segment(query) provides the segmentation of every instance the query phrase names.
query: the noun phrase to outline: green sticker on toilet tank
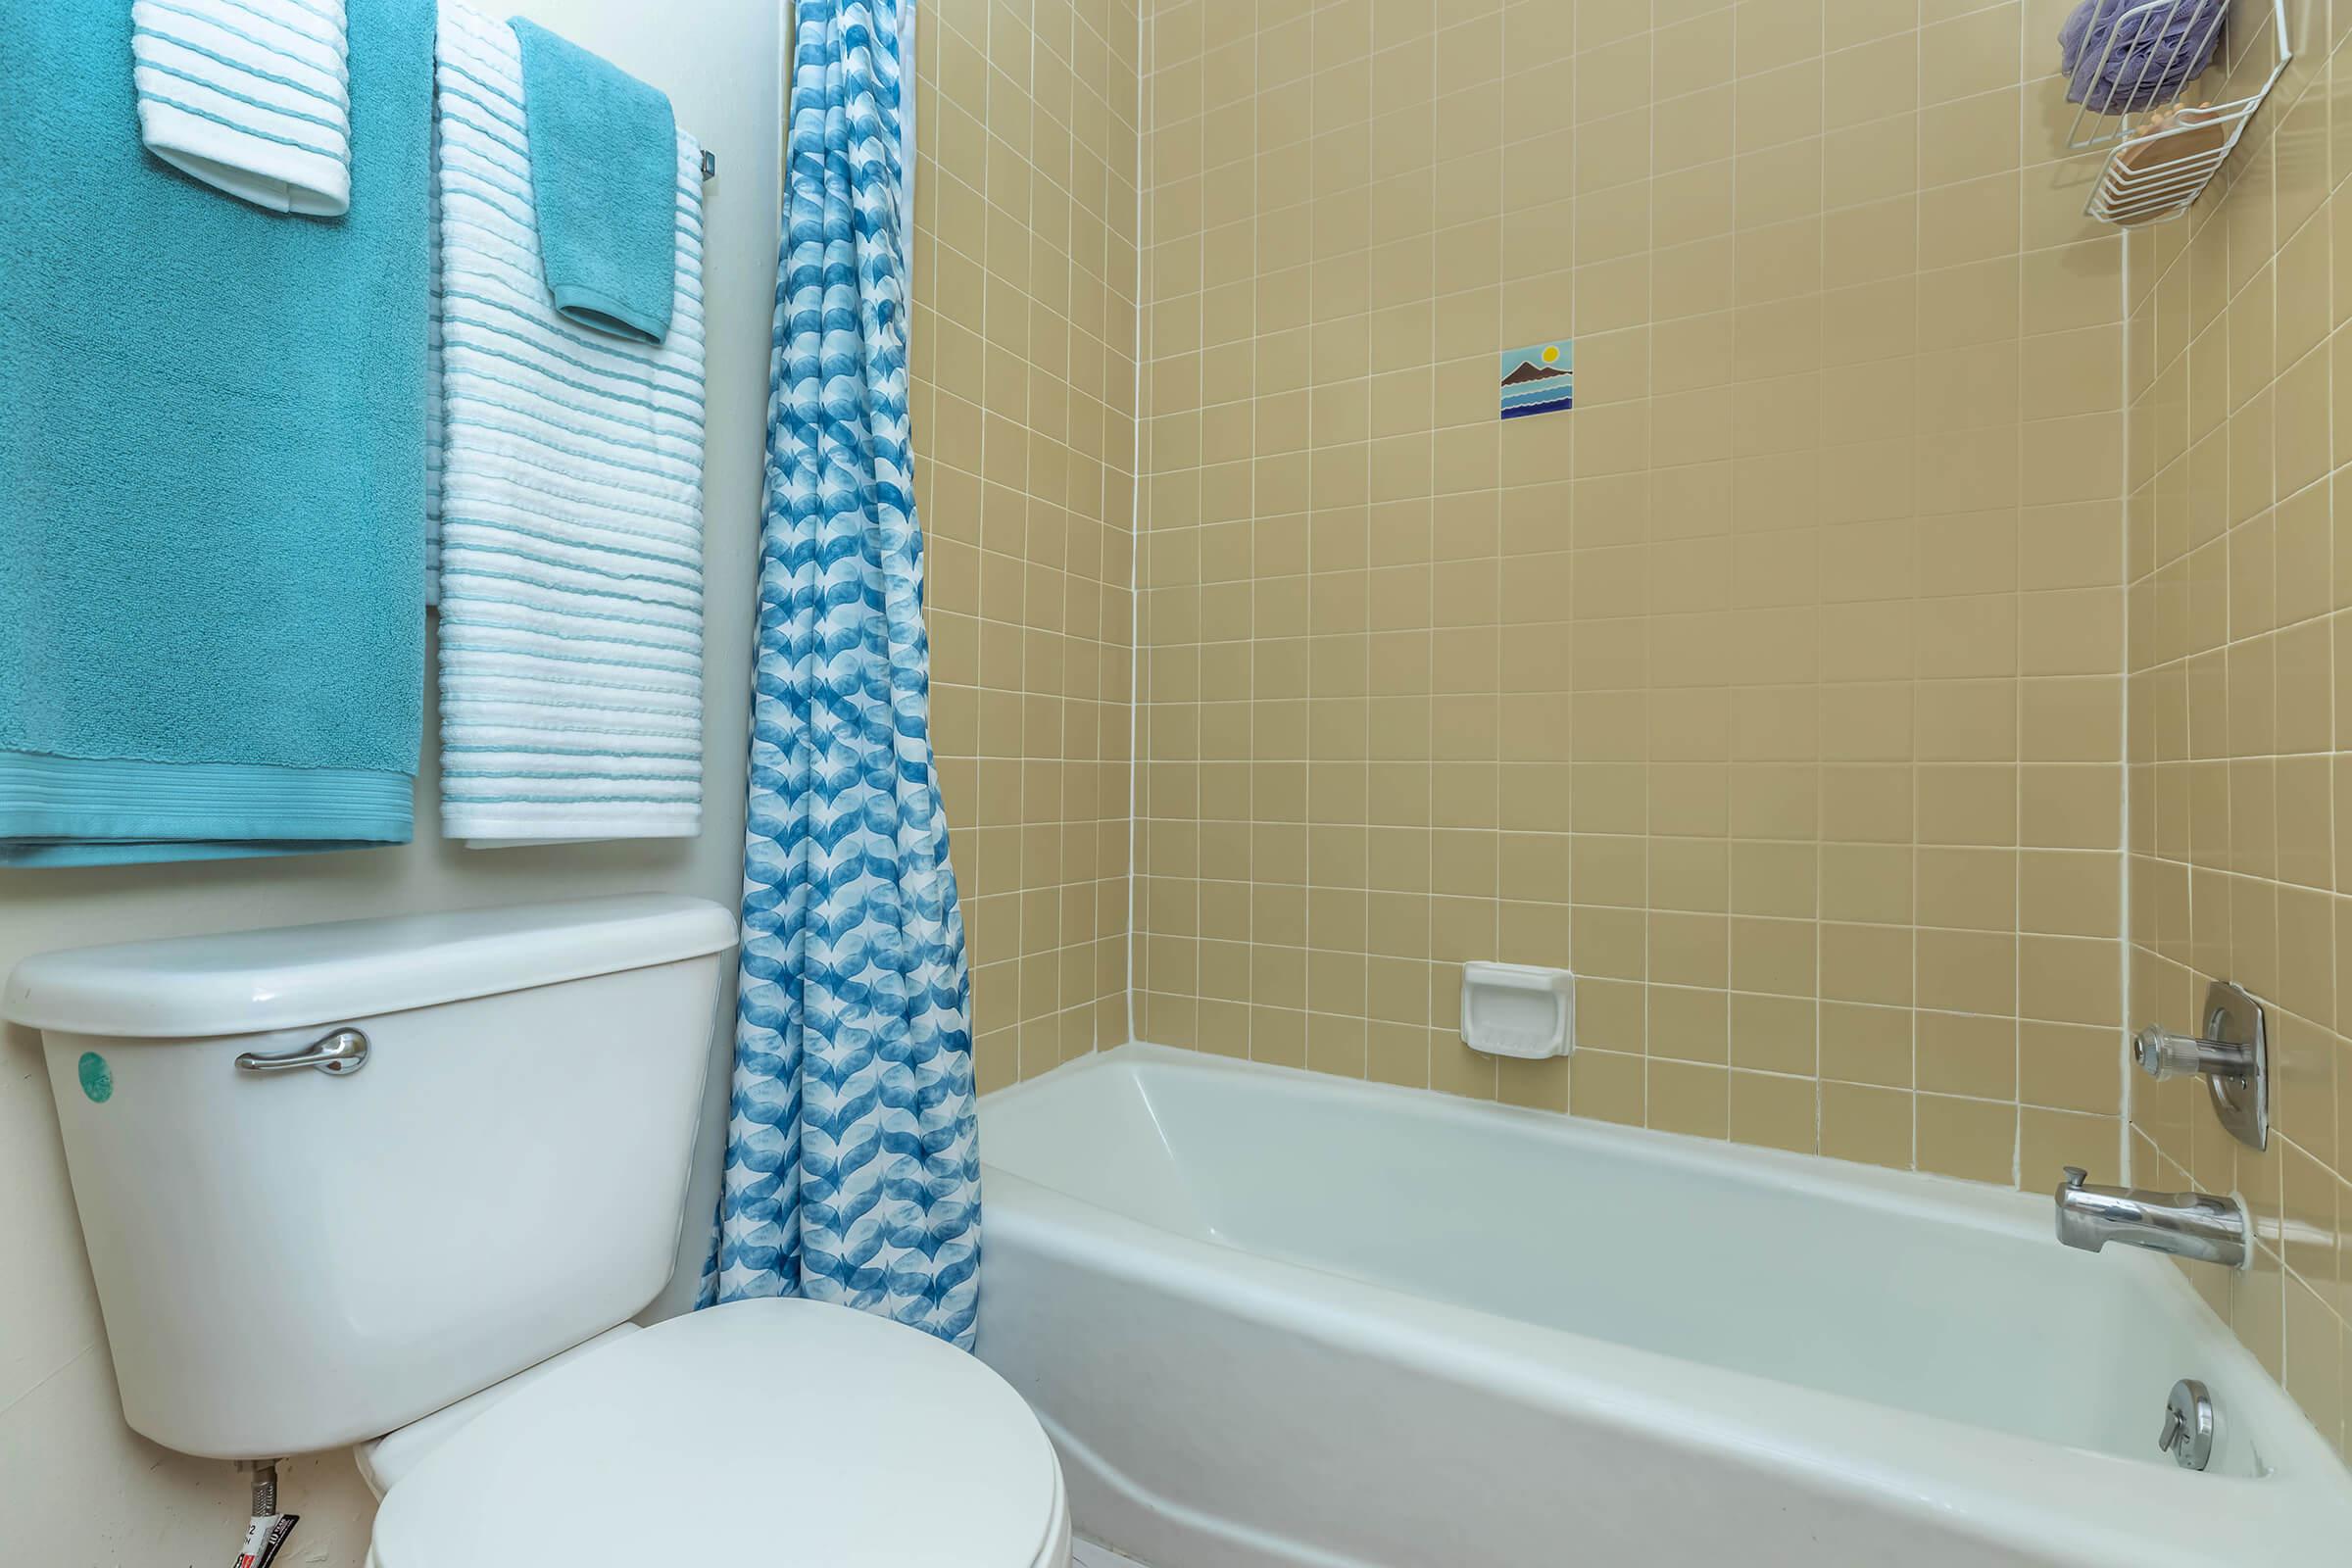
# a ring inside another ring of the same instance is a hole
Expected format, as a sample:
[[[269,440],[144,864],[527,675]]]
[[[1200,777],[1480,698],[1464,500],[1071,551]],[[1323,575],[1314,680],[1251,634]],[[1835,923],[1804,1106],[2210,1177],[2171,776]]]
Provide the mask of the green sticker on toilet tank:
[[[79,1058],[77,1066],[78,1081],[86,1098],[95,1103],[105,1103],[114,1093],[114,1080],[110,1065],[102,1055],[95,1052],[85,1052]]]

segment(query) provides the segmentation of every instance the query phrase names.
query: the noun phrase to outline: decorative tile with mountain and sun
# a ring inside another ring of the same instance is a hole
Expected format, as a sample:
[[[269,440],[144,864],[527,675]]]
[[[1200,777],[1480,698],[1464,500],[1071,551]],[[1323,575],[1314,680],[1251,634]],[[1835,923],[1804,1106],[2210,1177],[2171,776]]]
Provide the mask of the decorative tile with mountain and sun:
[[[1565,339],[1503,352],[1499,358],[1500,417],[1508,419],[1571,410],[1574,404],[1574,356],[1572,340]]]

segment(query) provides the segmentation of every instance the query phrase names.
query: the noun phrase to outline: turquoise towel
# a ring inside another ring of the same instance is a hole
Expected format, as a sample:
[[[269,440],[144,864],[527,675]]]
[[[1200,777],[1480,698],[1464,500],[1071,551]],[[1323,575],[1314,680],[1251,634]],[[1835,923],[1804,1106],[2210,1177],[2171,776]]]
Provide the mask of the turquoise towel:
[[[423,426],[433,8],[429,0],[353,0],[349,6],[352,196],[348,217],[296,222],[220,195],[143,152],[135,120],[128,6],[12,6],[7,153],[0,161],[0,269],[12,301],[0,319],[0,861],[3,865],[220,858],[408,841],[421,720]]]
[[[580,47],[525,20],[511,22],[520,49],[525,128],[542,266],[556,310],[581,326],[659,344],[670,325],[677,264],[676,135],[672,106],[665,95]]]

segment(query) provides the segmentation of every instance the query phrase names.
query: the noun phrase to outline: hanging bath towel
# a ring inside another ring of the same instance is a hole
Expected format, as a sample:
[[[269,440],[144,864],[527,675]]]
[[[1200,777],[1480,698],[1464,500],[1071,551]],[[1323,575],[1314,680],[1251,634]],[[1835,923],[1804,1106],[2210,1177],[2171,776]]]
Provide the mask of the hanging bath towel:
[[[408,842],[422,711],[421,538],[424,363],[432,29],[430,0],[352,0],[351,109],[361,145],[352,214],[333,222],[291,221],[195,183],[150,159],[123,122],[133,21],[126,7],[53,4],[10,7],[9,151],[0,160],[0,268],[12,297],[0,327],[0,864],[69,864],[226,858]]]
[[[692,835],[700,830],[702,794],[702,479],[704,392],[700,147],[687,135],[674,137],[677,260],[671,327],[659,345],[590,330],[560,316],[547,292],[536,233],[519,50],[512,28],[447,2],[439,23],[437,172],[439,419],[437,534],[443,833],[489,844]]]
[[[899,114],[913,72],[901,55],[898,0],[800,0],[797,16],[783,239],[772,356],[732,1109],[717,1241],[706,1300],[798,1295],[863,1307],[969,1348],[976,1332],[980,1198],[964,935],[927,726],[929,655],[922,615],[922,539],[914,513],[906,367],[906,224]]]
[[[315,216],[341,216],[351,205],[351,150],[345,6],[341,0],[132,0],[133,74],[142,140],[155,155],[209,185],[270,211]]]

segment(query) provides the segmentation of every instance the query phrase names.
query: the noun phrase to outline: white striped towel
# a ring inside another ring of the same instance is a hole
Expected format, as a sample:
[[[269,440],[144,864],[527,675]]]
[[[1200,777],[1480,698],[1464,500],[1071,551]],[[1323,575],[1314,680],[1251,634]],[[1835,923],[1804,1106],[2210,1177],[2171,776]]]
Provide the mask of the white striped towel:
[[[445,835],[478,844],[692,835],[699,831],[702,794],[702,468],[705,438],[700,146],[678,137],[679,265],[672,329],[659,346],[576,327],[553,310],[537,247],[517,45],[511,28],[445,0],[438,15],[436,188],[441,402],[439,563],[442,824]]]
[[[350,194],[348,79],[343,0],[132,0],[134,82],[142,140],[151,152],[192,176],[264,209],[314,217],[347,213]]]

